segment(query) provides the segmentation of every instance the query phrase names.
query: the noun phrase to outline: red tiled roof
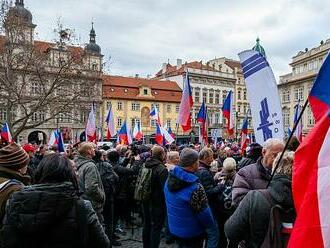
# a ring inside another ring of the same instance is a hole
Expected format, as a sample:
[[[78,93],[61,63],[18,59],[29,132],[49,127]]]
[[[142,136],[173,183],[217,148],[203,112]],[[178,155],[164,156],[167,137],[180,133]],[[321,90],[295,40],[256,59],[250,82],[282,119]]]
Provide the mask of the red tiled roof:
[[[231,60],[226,60],[225,63],[226,65],[230,67],[230,68],[234,70],[236,68],[241,69],[241,65],[239,61]]]
[[[176,82],[170,81],[163,81],[152,79],[148,79],[128,77],[116,76],[102,75],[103,83],[103,98],[118,99],[129,99],[150,101],[171,102],[180,102],[181,100],[182,91]],[[140,91],[140,87],[147,87],[151,89],[152,96],[139,96]]]
[[[186,68],[199,69],[201,69],[211,71],[220,71],[218,70],[207,64],[208,65],[202,64],[203,63],[197,61],[193,61],[193,62],[183,64],[181,67],[173,66],[170,63],[166,64],[166,70],[164,74],[162,69],[156,73],[155,77],[158,78],[164,76],[174,76],[183,74],[185,72]]]

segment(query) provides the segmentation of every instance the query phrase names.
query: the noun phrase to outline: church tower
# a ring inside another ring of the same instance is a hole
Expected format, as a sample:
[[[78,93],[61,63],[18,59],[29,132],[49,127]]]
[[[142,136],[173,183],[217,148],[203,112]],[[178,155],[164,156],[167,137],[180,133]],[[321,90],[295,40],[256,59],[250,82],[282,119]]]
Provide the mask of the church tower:
[[[101,72],[102,68],[102,60],[103,56],[101,53],[101,48],[96,42],[96,33],[94,29],[94,23],[92,23],[92,28],[90,32],[90,39],[89,43],[85,46],[85,50],[87,57],[87,66],[90,70],[97,71]]]

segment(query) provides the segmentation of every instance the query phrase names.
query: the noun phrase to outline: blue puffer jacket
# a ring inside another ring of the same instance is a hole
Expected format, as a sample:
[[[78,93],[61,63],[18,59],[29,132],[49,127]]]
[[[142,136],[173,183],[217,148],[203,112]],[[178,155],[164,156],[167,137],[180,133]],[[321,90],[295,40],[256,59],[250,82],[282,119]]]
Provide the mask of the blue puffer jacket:
[[[168,217],[169,229],[172,234],[180,238],[190,238],[202,235],[204,234],[206,229],[215,226],[215,222],[208,204],[205,192],[202,186],[198,181],[198,177],[193,174],[186,171],[180,167],[176,166],[175,169],[170,171],[169,176],[164,188]]]

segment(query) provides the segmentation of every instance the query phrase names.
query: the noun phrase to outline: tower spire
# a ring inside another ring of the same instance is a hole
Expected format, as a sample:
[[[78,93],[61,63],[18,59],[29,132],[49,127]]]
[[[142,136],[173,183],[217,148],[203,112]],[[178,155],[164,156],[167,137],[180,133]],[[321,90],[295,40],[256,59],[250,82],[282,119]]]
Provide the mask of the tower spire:
[[[16,0],[15,2],[15,6],[20,6],[24,7],[24,0]]]
[[[94,22],[92,22],[92,28],[90,32],[90,43],[96,43],[96,34],[94,28]]]

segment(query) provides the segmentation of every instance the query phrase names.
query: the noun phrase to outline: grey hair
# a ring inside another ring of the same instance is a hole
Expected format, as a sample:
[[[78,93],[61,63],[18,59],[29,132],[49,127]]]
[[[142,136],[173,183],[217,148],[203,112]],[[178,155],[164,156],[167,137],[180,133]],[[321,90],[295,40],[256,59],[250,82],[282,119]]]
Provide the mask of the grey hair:
[[[263,145],[264,150],[265,149],[269,149],[273,146],[278,145],[283,145],[284,147],[284,142],[282,140],[275,138],[271,138],[267,140],[266,141]]]
[[[203,148],[199,153],[199,159],[201,159],[201,160],[212,154],[213,154],[213,153],[212,149],[208,148]]]
[[[190,148],[185,148],[181,151],[179,165],[182,167],[187,167],[191,166],[198,161],[198,155],[197,151],[194,150]]]
[[[285,175],[291,177],[292,175],[292,168],[294,160],[294,155],[295,153],[291,151],[286,151],[283,155],[282,159],[279,164],[275,172],[275,174]],[[279,153],[275,159],[273,163],[273,172],[277,164],[281,155],[281,153]]]
[[[167,153],[167,160],[171,162],[176,158],[179,158],[180,157],[179,152],[175,151],[171,151]]]

